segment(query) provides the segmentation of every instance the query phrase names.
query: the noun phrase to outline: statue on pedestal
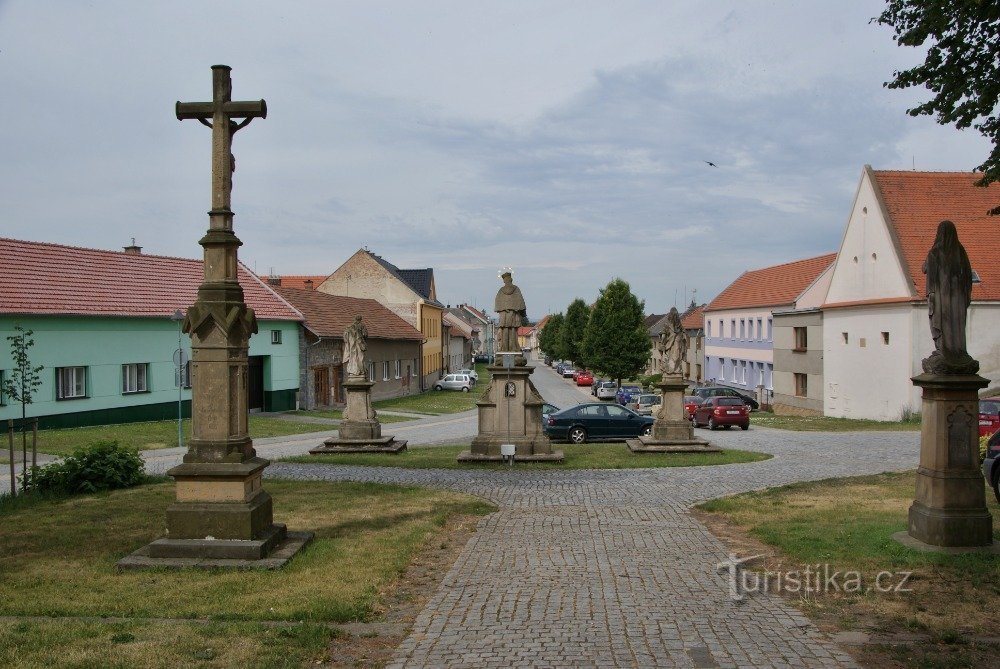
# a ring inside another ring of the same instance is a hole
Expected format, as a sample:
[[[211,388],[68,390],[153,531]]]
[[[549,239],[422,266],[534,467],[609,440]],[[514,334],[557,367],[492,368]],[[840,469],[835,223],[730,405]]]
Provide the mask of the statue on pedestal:
[[[936,237],[922,268],[926,277],[928,308],[931,332],[936,351],[922,361],[923,370],[928,373],[939,374],[977,374],[980,364],[968,354],[966,347],[966,330],[967,310],[971,302],[972,282],[972,269],[967,253],[958,238],[957,230],[953,222],[946,220],[939,224]]]
[[[679,313],[676,308],[672,307],[667,317],[668,323],[660,335],[657,348],[661,356],[659,367],[660,372],[665,376],[679,376],[683,374],[682,367],[687,354],[689,338],[682,325]]]
[[[342,356],[346,369],[347,376],[357,378],[366,376],[365,361],[365,352],[367,348],[366,340],[368,336],[368,332],[362,321],[362,315],[357,315],[352,323],[345,331],[343,337],[343,351]]]
[[[527,322],[526,306],[520,290],[512,281],[512,272],[506,268],[501,275],[504,285],[499,290],[495,299],[495,310],[498,315],[498,333],[497,340],[498,350],[502,352],[516,352],[520,350],[517,338],[517,330]],[[522,366],[526,364],[525,360],[519,357],[517,363]]]

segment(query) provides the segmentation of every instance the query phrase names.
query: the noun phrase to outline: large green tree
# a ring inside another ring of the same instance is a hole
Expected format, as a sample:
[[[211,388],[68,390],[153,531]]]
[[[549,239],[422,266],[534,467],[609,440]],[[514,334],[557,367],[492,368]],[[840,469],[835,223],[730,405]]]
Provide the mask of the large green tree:
[[[958,128],[973,127],[992,142],[993,148],[987,159],[977,168],[985,174],[979,185],[1000,181],[1000,81],[998,74],[1000,61],[1000,4],[996,0],[888,0],[885,10],[873,20],[893,28],[895,41],[901,46],[920,47],[927,44],[927,53],[923,63],[910,69],[893,72],[894,79],[884,85],[895,90],[924,85],[934,94],[930,100],[907,111],[911,116],[934,115],[941,125],[953,124]],[[1000,206],[990,213],[1000,213]]]
[[[651,343],[647,329],[644,324],[644,303],[633,294],[628,283],[620,279],[614,279],[602,289],[591,313],[584,335],[582,348],[584,357],[594,369],[601,374],[617,380],[632,378],[643,371],[648,361]]]
[[[561,329],[565,318],[561,312],[550,316],[539,336],[539,346],[542,351],[547,354],[555,357],[559,357],[559,346]]]
[[[584,300],[577,298],[568,306],[560,334],[562,357],[579,365],[590,366],[583,353],[581,348],[585,330],[590,316],[590,310]]]

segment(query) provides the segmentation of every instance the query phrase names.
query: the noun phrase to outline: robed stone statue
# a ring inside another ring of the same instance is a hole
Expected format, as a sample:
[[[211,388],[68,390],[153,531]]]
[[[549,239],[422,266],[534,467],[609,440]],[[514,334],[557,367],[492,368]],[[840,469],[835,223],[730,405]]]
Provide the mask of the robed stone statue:
[[[660,334],[657,349],[661,356],[659,365],[661,373],[665,376],[677,376],[682,375],[682,366],[687,354],[689,338],[682,325],[679,313],[676,308],[672,307],[667,317],[667,325]]]
[[[368,332],[362,321],[362,315],[357,315],[352,323],[345,331],[343,337],[343,358],[348,377],[365,377],[366,373],[365,362],[366,340],[368,336]]]
[[[498,291],[495,301],[495,310],[498,315],[498,352],[520,352],[520,347],[517,340],[517,329],[526,323],[527,318],[526,307],[521,291],[512,281],[512,275],[510,271],[504,271],[501,276],[504,284]]]
[[[939,224],[936,237],[923,266],[923,271],[926,275],[927,298],[931,333],[936,349],[930,356],[922,361],[923,371],[934,374],[977,374],[980,364],[967,353],[966,334],[967,310],[971,302],[972,284],[972,269],[967,253],[959,240],[957,230],[953,222],[946,220]]]

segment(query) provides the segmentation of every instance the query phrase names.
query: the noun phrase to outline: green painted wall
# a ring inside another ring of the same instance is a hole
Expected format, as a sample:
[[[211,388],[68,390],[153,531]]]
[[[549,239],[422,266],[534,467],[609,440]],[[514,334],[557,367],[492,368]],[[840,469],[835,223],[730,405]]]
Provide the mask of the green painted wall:
[[[45,417],[44,423],[56,426],[103,424],[158,419],[166,411],[166,418],[175,417],[178,397],[172,356],[178,345],[177,323],[165,318],[38,316],[23,317],[0,315],[0,368],[5,378],[9,378],[12,365],[8,336],[15,334],[15,323],[34,331],[35,344],[30,351],[31,363],[45,366],[40,375],[42,382],[28,408],[28,416]],[[298,385],[298,323],[286,321],[259,321],[259,334],[250,338],[250,355],[264,356],[264,379],[265,403],[285,410],[290,395],[292,409]],[[56,367],[87,366],[87,398],[56,400]],[[147,393],[122,394],[122,364],[148,363]],[[0,420],[20,417],[21,406],[5,398],[0,410]],[[181,345],[190,356],[190,337],[181,334]],[[272,330],[281,331],[281,344],[272,344]],[[181,396],[189,405],[191,393],[189,389],[182,389]]]

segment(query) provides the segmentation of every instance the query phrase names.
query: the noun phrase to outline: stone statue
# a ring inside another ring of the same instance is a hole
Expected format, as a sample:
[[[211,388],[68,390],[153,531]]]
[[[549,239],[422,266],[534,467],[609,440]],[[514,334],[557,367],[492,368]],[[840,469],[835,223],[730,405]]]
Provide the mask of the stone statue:
[[[672,307],[667,317],[667,325],[661,333],[658,341],[657,348],[661,356],[659,368],[663,376],[682,376],[682,366],[687,354],[689,338],[682,325],[679,313],[676,308]]]
[[[512,275],[510,271],[504,271],[501,277],[505,283],[499,290],[495,299],[495,310],[499,317],[497,343],[499,352],[517,352],[521,350],[517,340],[517,329],[525,323],[527,318],[525,302],[519,288],[512,283]]]
[[[966,347],[966,332],[967,310],[971,302],[972,280],[972,271],[968,255],[959,240],[956,228],[953,222],[946,220],[939,224],[936,237],[923,266],[923,271],[926,276],[928,307],[931,333],[936,349],[930,356],[922,361],[923,371],[934,374],[977,374],[980,364],[968,354]]]
[[[362,315],[357,315],[352,324],[344,331],[343,358],[348,377],[366,377],[365,361],[366,341],[369,332],[362,322]]]

